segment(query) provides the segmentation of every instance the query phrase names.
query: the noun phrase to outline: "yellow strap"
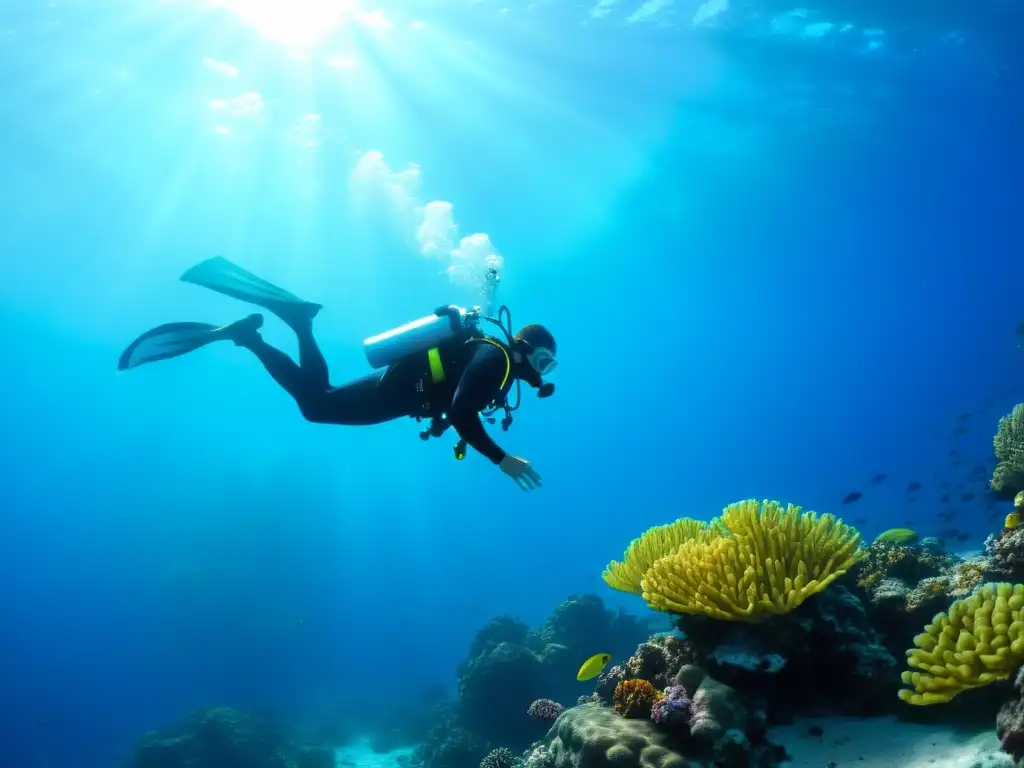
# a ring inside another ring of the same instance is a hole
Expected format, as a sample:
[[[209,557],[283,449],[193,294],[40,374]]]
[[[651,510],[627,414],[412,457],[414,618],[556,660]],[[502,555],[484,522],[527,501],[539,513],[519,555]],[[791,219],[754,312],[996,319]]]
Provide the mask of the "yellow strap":
[[[428,359],[431,378],[432,382],[436,384],[443,382],[446,378],[446,374],[442,363],[438,346],[428,350]]]
[[[506,370],[501,384],[500,389],[503,390],[509,378],[511,371],[511,359],[508,351],[505,346],[494,340],[489,338],[483,338],[478,341],[489,343],[502,351],[506,360]]]

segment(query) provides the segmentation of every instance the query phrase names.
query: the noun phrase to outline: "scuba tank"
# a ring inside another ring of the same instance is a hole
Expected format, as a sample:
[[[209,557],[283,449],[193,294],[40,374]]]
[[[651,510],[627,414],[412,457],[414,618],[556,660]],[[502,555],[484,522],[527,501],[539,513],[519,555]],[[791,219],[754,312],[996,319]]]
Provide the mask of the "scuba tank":
[[[468,310],[452,305],[437,308],[434,313],[364,340],[363,347],[369,365],[375,369],[388,367],[406,356],[427,351],[451,341],[468,338],[477,331],[479,322],[479,309]]]

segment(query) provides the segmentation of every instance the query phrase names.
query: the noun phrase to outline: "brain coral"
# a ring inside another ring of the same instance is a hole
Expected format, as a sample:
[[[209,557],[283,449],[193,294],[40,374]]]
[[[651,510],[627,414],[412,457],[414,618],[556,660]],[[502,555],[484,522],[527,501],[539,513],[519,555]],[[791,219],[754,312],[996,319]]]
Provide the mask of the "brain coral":
[[[649,719],[626,719],[619,716],[614,710],[594,704],[586,704],[565,711],[555,725],[555,733],[549,747],[553,768],[686,768],[689,762],[669,748],[670,737],[657,729]]]

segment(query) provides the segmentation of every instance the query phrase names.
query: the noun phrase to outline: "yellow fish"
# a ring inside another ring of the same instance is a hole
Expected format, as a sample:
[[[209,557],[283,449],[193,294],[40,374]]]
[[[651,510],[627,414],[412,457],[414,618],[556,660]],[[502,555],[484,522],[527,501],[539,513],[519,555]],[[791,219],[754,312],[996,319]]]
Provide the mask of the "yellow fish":
[[[1015,511],[1014,512],[1007,514],[1005,518],[1004,525],[1006,529],[1011,530],[1017,527],[1021,524],[1021,514]]]
[[[918,535],[916,531],[906,528],[894,528],[884,531],[876,537],[875,543],[880,543],[908,544],[916,539]]]
[[[577,675],[577,681],[583,681],[589,680],[599,675],[611,658],[610,654],[600,653],[592,656],[585,661],[581,667]]]

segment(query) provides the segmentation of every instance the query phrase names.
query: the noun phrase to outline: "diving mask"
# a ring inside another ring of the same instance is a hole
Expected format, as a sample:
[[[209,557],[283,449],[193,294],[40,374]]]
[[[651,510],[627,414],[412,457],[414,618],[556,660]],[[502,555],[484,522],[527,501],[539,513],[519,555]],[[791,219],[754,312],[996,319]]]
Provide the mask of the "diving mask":
[[[553,353],[548,348],[540,347],[526,355],[526,359],[533,369],[541,376],[546,376],[552,372],[557,366],[557,361]]]

